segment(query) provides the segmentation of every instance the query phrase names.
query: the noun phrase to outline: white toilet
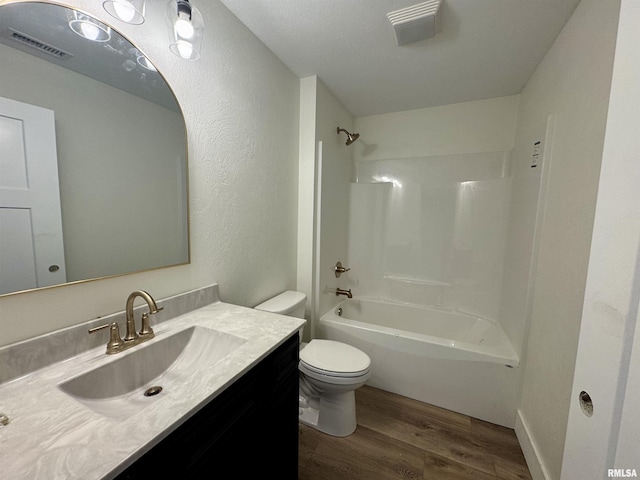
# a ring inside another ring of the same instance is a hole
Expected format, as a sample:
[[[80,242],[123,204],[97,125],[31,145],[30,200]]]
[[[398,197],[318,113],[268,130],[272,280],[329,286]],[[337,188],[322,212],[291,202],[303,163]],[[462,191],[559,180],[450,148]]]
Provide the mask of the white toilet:
[[[363,385],[370,376],[370,359],[368,355],[355,347],[337,341],[314,339],[307,344],[301,344],[299,367],[300,375],[299,398],[299,419],[302,423],[332,436],[345,437],[354,432],[356,428],[355,390]],[[287,291],[255,307],[258,310],[303,318],[306,295],[300,292]]]

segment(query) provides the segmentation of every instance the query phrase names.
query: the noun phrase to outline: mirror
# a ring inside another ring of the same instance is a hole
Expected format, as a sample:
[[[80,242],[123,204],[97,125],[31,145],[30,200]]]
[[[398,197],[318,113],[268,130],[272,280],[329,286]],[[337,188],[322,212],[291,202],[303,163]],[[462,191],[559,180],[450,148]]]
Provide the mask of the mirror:
[[[187,159],[186,127],[180,108],[170,88],[148,59],[130,42],[111,27],[87,15],[59,5],[42,2],[0,1],[0,191],[0,295],[39,288],[189,263]]]

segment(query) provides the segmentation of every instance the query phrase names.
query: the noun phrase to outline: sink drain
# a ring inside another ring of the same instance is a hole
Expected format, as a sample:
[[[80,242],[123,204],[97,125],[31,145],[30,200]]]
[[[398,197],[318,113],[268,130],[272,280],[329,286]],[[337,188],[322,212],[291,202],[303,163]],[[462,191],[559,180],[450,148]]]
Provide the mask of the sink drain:
[[[162,391],[162,387],[160,386],[154,386],[149,388],[144,392],[144,396],[150,397],[158,394]]]

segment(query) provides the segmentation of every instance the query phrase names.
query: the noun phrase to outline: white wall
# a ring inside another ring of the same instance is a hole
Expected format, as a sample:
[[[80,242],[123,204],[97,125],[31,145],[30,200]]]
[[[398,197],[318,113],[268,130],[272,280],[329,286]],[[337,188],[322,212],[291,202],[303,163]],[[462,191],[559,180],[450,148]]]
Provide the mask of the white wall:
[[[512,167],[514,177],[512,210],[511,277],[507,283],[516,288],[527,283],[533,236],[531,226],[535,224],[536,212],[532,207],[536,202],[540,171],[530,168],[532,142],[544,134],[548,117],[552,115],[554,130],[546,140],[547,152],[544,161],[548,170],[545,205],[539,237],[539,250],[534,256],[535,286],[531,303],[531,317],[519,418],[523,427],[518,436],[529,452],[536,451],[539,458],[527,457],[535,479],[543,475],[556,480],[560,475],[571,387],[576,354],[604,135],[616,34],[618,2],[603,2],[599,0],[583,0],[522,92]],[[526,316],[526,297],[519,297],[520,306],[506,308],[516,317]],[[522,431],[528,431],[527,438],[522,437]],[[505,296],[511,291],[507,286]]]
[[[585,296],[562,470],[562,478],[568,480],[579,478],[607,478],[607,469],[633,469],[640,472],[640,415],[636,412],[640,401],[640,323],[638,319],[640,288],[638,264],[640,248],[640,219],[638,215],[640,174],[640,138],[637,133],[640,129],[640,61],[636,49],[640,43],[640,4],[634,0],[622,0],[609,108]],[[589,393],[593,403],[593,417],[584,416],[578,398],[583,390]]]
[[[145,24],[138,26],[119,24],[118,29],[143,51],[161,71],[174,91],[186,117],[188,135],[190,196],[191,264],[161,270],[4,297],[0,298],[0,346],[124,309],[125,298],[133,289],[144,288],[158,299],[219,281],[221,300],[251,307],[279,292],[296,287],[296,221],[297,217],[299,80],[218,1],[198,3],[206,22],[202,58],[196,62],[187,62],[173,56],[168,50],[163,4],[149,2]],[[98,1],[75,0],[68,2],[109,23],[111,19]]]
[[[183,187],[176,174],[186,154],[184,128],[180,113],[155,104],[46,61],[0,44],[0,55],[3,67],[0,71],[0,95],[55,111],[56,139],[67,281],[75,281],[182,263],[187,260],[187,248],[181,249],[183,213],[178,202]],[[160,221],[146,221],[141,229],[141,218],[130,214],[135,211],[144,211],[146,219],[164,219]],[[115,258],[108,257],[104,252],[119,252]],[[147,144],[140,149],[140,142]]]
[[[354,160],[370,160],[421,157],[443,155],[487,152],[508,151],[513,147],[518,103],[518,95],[400,112],[355,118],[355,129],[362,136],[354,145]]]

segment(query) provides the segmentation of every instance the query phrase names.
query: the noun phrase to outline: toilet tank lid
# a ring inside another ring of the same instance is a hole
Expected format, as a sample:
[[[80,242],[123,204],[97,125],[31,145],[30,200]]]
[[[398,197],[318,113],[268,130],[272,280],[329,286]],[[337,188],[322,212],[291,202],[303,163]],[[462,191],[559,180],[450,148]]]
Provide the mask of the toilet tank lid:
[[[286,291],[256,306],[255,309],[280,314],[286,314],[304,305],[306,300],[306,296],[304,293],[295,291]]]

